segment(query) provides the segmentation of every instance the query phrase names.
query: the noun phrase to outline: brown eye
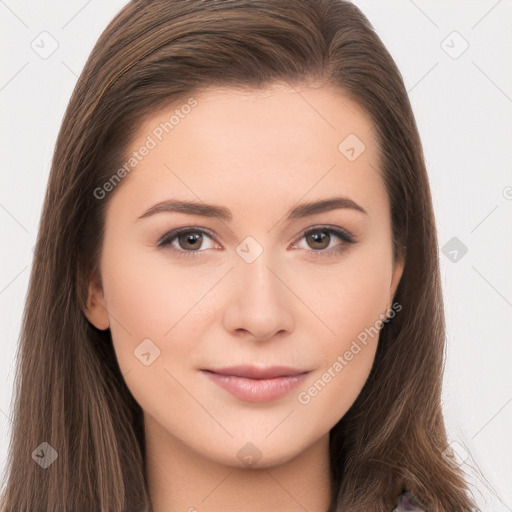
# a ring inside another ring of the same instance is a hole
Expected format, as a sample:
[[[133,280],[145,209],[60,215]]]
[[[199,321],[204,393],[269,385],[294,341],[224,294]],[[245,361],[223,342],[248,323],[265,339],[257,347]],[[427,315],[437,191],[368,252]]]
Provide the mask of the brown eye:
[[[190,231],[179,235],[175,238],[178,240],[180,248],[185,250],[190,249],[196,250],[201,246],[203,239],[202,233]]]
[[[331,237],[327,229],[319,230],[311,232],[305,236],[312,249],[319,250],[326,249],[329,245]]]
[[[334,256],[340,253],[356,242],[354,238],[348,233],[343,230],[336,228],[332,228],[328,226],[323,226],[305,231],[300,240],[305,240],[305,247],[301,247],[314,256]],[[337,239],[338,241],[337,245],[331,243]]]
[[[186,228],[177,229],[166,233],[157,243],[157,247],[165,249],[169,249],[180,255],[200,255],[206,249],[213,248],[213,245],[202,247],[209,240],[213,243],[213,236],[204,230],[202,229],[193,229],[188,227]]]

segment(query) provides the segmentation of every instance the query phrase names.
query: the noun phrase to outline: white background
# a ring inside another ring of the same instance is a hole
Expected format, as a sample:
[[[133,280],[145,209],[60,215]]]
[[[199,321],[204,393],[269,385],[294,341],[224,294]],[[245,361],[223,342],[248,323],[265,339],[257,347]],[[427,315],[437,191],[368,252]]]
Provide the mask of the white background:
[[[478,466],[495,492],[481,488],[480,506],[483,511],[512,511],[512,379],[509,367],[512,360],[511,326],[512,310],[512,169],[512,75],[510,52],[512,48],[512,0],[356,0],[357,4],[368,17],[400,68],[413,105],[426,156],[438,227],[448,333],[448,344],[443,406],[450,438],[471,453],[466,461]],[[73,0],[0,0],[0,33],[2,61],[0,68],[1,155],[0,218],[1,261],[0,279],[0,470],[4,468],[11,428],[10,411],[16,347],[43,198],[55,140],[65,108],[77,78],[97,38],[125,1]],[[452,237],[457,237],[469,250],[454,263],[441,250]],[[51,40],[44,30],[59,44],[54,54],[43,60],[30,45],[51,48]]]

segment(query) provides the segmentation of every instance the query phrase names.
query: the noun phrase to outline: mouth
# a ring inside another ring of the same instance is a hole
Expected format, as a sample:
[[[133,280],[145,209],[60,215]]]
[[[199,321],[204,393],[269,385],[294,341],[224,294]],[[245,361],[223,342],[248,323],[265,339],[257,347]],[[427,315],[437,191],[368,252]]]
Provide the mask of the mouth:
[[[202,369],[201,372],[207,376],[211,381],[230,393],[240,400],[251,402],[266,402],[276,400],[283,397],[294,388],[304,381],[311,370],[304,370],[282,366],[276,366],[263,368],[252,366],[239,366],[235,367],[211,369]]]

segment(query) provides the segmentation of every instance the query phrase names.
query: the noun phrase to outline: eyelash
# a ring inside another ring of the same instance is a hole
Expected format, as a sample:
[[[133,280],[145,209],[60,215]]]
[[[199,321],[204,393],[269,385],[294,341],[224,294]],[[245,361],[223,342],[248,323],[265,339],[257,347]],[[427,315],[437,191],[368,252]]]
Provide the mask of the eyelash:
[[[350,245],[356,243],[353,237],[347,232],[338,228],[334,228],[329,226],[318,226],[313,228],[308,229],[302,233],[298,240],[299,241],[305,237],[313,233],[320,232],[335,236],[340,239],[343,243],[329,249],[309,250],[313,257],[335,257],[346,249],[345,244]],[[188,226],[190,227],[178,228],[167,233],[156,243],[159,248],[169,249],[173,251],[180,257],[196,257],[205,250],[188,251],[181,249],[171,248],[171,244],[181,235],[188,233],[195,233],[206,234],[209,238],[214,239],[213,235],[207,230],[198,227]]]

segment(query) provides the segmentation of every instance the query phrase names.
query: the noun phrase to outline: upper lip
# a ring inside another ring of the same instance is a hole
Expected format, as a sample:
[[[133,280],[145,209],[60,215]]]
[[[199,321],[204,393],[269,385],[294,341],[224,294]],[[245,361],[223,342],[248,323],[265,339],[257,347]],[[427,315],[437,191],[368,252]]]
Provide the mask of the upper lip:
[[[239,365],[241,366],[223,367],[224,368],[207,369],[205,370],[218,374],[230,376],[235,376],[253,379],[268,379],[280,377],[294,376],[309,372],[309,370],[303,370],[287,366],[281,366],[259,367],[251,365]]]

